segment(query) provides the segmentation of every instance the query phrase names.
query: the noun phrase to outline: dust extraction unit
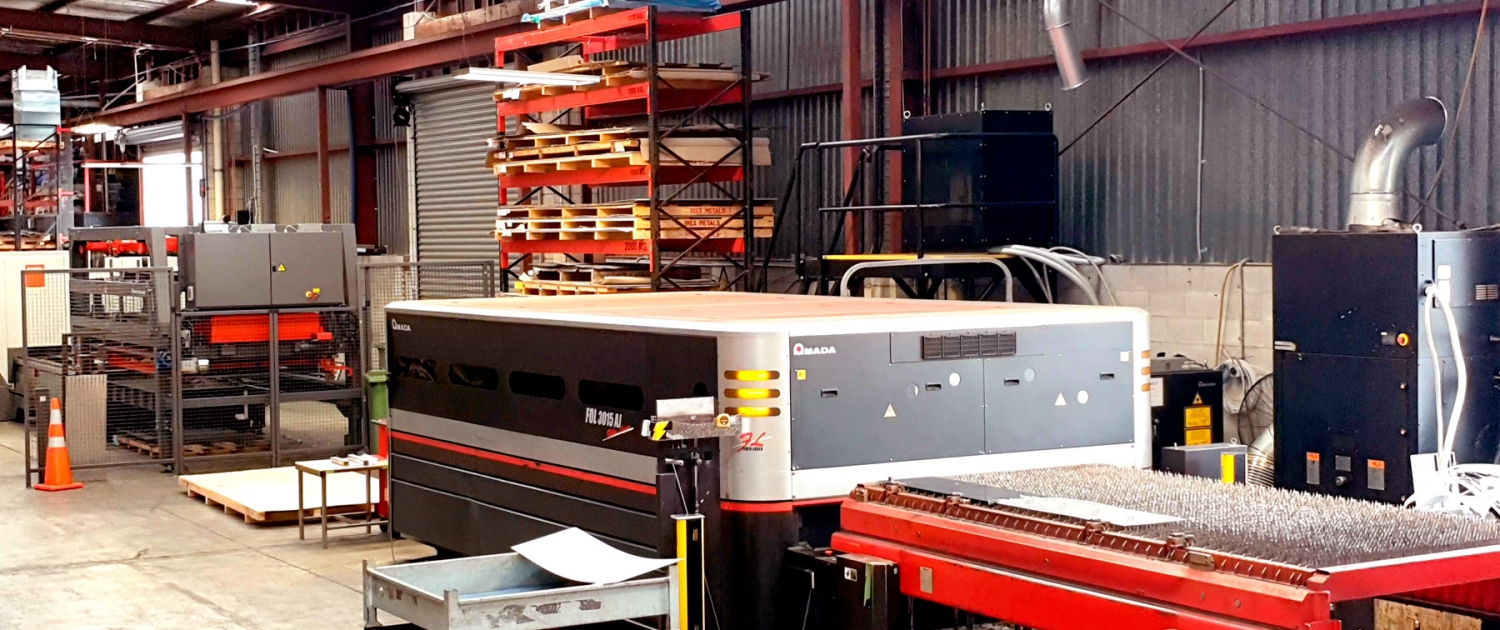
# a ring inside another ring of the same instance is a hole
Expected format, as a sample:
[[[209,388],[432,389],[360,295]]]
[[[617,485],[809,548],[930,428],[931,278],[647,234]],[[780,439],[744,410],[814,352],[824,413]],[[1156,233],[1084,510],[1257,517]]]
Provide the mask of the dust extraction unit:
[[[878,479],[961,474],[1086,463],[1150,466],[1146,313],[1129,308],[861,299],[715,292],[407,302],[387,306],[392,372],[392,513],[399,533],[464,554],[500,553],[517,543],[568,526],[577,526],[641,555],[672,555],[660,527],[694,497],[704,501],[711,587],[725,628],[771,628],[776,583],[786,549],[798,542],[824,545],[838,526],[839,504],[857,484]],[[659,400],[716,396],[721,412],[739,417],[742,433],[722,443],[719,463],[680,476],[684,462],[658,456],[641,426]]]
[[[1500,331],[1500,231],[1425,232],[1402,222],[1400,198],[1402,167],[1413,152],[1440,139],[1447,119],[1443,105],[1434,98],[1405,102],[1378,123],[1359,151],[1353,170],[1347,230],[1283,229],[1273,238],[1276,399],[1276,480],[1280,487],[1397,503],[1414,495],[1411,455],[1450,452],[1461,464],[1494,462],[1500,437],[1495,379],[1497,374],[1496,338]]]

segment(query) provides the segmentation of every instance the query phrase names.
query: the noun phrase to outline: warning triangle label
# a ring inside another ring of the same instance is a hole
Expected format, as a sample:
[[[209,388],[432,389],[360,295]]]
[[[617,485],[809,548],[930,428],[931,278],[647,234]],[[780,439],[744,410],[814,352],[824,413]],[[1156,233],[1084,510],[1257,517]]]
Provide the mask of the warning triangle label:
[[[1196,394],[1192,404],[1195,405],[1200,405],[1204,404],[1202,399],[1201,394]]]
[[[893,405],[888,405],[887,409],[884,414],[884,418],[893,418],[898,417],[894,409]]]
[[[1067,406],[1066,397],[1060,392],[1053,406],[1060,407]]]

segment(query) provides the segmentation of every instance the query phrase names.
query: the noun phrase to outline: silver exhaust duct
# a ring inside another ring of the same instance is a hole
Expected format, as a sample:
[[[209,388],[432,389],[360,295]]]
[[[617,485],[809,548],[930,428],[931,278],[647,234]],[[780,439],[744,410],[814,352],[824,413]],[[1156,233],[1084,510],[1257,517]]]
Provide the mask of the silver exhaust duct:
[[[1066,13],[1065,6],[1066,0],[1043,0],[1043,8],[1045,28],[1055,55],[1063,83],[1062,90],[1072,90],[1082,85],[1087,81],[1086,70],[1079,51],[1073,40],[1070,20]]]
[[[1438,143],[1442,138],[1447,122],[1447,112],[1442,102],[1431,96],[1403,102],[1377,122],[1373,132],[1364,142],[1356,155],[1352,173],[1348,222],[1349,228],[1379,228],[1392,219],[1401,219],[1399,190],[1402,171],[1407,158],[1419,148]]]

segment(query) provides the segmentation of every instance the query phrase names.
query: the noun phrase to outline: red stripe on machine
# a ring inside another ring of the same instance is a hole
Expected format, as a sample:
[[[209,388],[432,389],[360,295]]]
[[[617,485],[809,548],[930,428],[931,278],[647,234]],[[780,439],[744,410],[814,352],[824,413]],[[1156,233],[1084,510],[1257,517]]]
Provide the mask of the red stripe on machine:
[[[720,508],[724,511],[750,513],[767,513],[790,512],[796,508],[843,503],[848,497],[839,496],[826,498],[775,502],[755,502],[721,501]]]
[[[420,436],[393,431],[391,435],[394,439],[432,447],[463,454],[585,481],[650,495],[656,495],[656,489],[648,485],[570,468],[534,461]]]

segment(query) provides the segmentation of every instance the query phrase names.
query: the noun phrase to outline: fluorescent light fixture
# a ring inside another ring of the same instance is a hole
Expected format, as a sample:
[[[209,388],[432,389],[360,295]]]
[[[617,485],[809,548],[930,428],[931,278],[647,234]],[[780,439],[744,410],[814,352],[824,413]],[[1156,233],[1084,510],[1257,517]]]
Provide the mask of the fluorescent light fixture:
[[[121,128],[117,126],[103,123],[86,123],[71,128],[72,132],[79,135],[88,135],[111,134],[118,132]]]
[[[577,86],[600,83],[601,77],[596,75],[544,72],[534,72],[522,70],[497,68],[468,68],[453,74],[454,78],[472,81],[529,85]]]
[[[214,1],[225,4],[229,4],[247,6],[254,6],[259,3],[255,0],[214,0]]]

